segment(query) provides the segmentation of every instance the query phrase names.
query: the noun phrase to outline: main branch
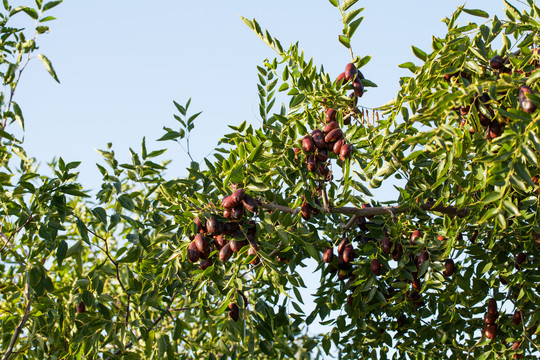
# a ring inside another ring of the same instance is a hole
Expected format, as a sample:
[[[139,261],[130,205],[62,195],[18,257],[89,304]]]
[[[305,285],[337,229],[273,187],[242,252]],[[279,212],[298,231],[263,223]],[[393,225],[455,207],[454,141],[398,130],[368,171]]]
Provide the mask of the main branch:
[[[365,208],[349,207],[329,207],[328,213],[331,213],[362,216],[385,215],[403,213],[410,210],[410,206],[405,205],[401,206],[368,207]],[[419,206],[423,211],[437,212],[451,216],[456,216],[462,218],[468,215],[470,211],[469,209],[458,209],[457,207],[451,206],[435,205],[436,201],[428,201],[419,205]],[[299,207],[294,209],[286,206],[270,203],[261,203],[260,206],[264,209],[270,211],[277,211],[290,213],[294,215],[298,214],[300,211]]]

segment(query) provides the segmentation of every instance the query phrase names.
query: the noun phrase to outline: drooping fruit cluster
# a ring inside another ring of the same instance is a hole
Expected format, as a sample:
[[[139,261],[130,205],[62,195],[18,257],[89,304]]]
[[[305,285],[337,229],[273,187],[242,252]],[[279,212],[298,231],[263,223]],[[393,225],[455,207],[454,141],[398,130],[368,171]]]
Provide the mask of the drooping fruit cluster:
[[[337,249],[338,250],[337,267],[335,265],[333,248],[331,247],[326,249],[323,255],[323,262],[330,264],[330,271],[338,271],[338,280],[344,280],[352,275],[353,268],[351,264],[354,260],[356,256],[354,248],[347,237],[343,237],[340,242]]]
[[[234,252],[238,252],[245,246],[250,246],[247,255],[254,255],[251,264],[258,264],[260,260],[258,256],[259,249],[256,239],[256,232],[257,226],[255,221],[246,219],[245,210],[252,213],[258,213],[258,205],[256,200],[245,192],[243,188],[236,188],[230,196],[225,197],[222,201],[223,212],[221,216],[214,214],[210,214],[206,220],[202,219],[198,216],[194,219],[197,233],[193,238],[187,249],[187,260],[193,263],[201,260],[199,267],[204,270],[213,265],[213,259],[211,255],[214,250],[219,250],[219,260],[226,263],[232,256]]]
[[[485,316],[484,323],[485,326],[484,331],[485,336],[489,339],[493,340],[497,335],[498,327],[496,321],[498,319],[499,313],[497,307],[496,299],[491,298],[488,303],[488,310]]]
[[[461,117],[461,125],[465,126],[468,122],[467,118],[471,118],[471,109],[474,108],[480,124],[485,130],[485,136],[487,140],[492,140],[502,135],[504,127],[508,120],[501,117],[494,109],[502,105],[490,98],[489,93],[485,92],[480,95],[479,94],[470,99],[470,103],[454,109]],[[508,57],[503,58],[501,55],[495,55],[490,61],[490,68],[492,72],[493,79],[498,79],[501,74],[510,74],[512,71]],[[534,94],[533,90],[529,87],[523,84],[518,91],[518,99],[520,109],[529,114],[535,113],[537,107],[526,94]],[[540,64],[534,60],[529,63],[531,69],[538,69]],[[459,73],[460,77],[465,78],[470,82],[470,75]],[[472,123],[468,130],[473,134],[475,131],[475,127]],[[450,82],[453,76],[446,75],[445,79]],[[512,56],[520,56],[520,52],[515,52]],[[523,73],[523,70],[518,70],[514,73]],[[537,52],[537,49],[532,49],[533,52]],[[528,72],[526,76],[531,75]]]
[[[343,132],[336,118],[339,111],[331,107],[326,107],[324,111],[324,127],[321,129],[316,129],[303,137],[301,147],[306,154],[306,162],[308,170],[313,173],[318,174],[327,181],[331,180],[331,172],[329,168],[329,159],[333,154],[343,162],[350,158],[353,150],[351,145],[347,142],[343,135]],[[364,88],[362,82],[363,76],[353,63],[348,63],[344,72],[339,75],[336,81],[338,83],[345,83],[352,82],[353,92],[350,96],[354,99],[354,104],[356,104],[357,98],[363,96]],[[351,116],[345,116],[343,120],[343,125],[349,125],[351,120]]]

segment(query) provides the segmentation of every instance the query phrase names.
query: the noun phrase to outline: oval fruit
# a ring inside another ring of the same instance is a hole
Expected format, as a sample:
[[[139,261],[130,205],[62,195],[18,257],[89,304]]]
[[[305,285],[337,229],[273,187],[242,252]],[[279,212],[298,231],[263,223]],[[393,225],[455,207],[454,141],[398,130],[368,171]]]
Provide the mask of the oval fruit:
[[[325,149],[319,149],[317,152],[317,160],[320,162],[326,162],[328,159],[328,151]]]
[[[228,317],[232,319],[233,321],[237,322],[239,319],[239,308],[237,304],[235,303],[230,303],[228,307]]]
[[[232,219],[237,220],[241,219],[243,215],[244,211],[244,207],[242,203],[240,203],[232,209],[231,214]]]
[[[429,259],[429,254],[426,250],[419,255],[419,256],[417,260],[417,266],[420,267],[423,263]]]
[[[333,248],[329,248],[324,252],[323,257],[323,262],[327,263],[331,263],[333,259],[334,255],[333,250]]]
[[[257,202],[254,198],[249,195],[246,194],[242,202],[245,208],[249,211],[253,213],[257,213],[258,211],[258,206]]]
[[[488,313],[493,314],[497,313],[498,311],[497,307],[497,303],[495,299],[491,298],[488,303]]]
[[[533,113],[536,109],[537,108],[535,104],[528,98],[527,99],[526,94],[531,94],[534,92],[528,86],[524,85],[520,87],[519,94],[519,103],[522,110],[529,114]]]
[[[384,253],[389,254],[391,253],[392,249],[392,243],[389,237],[384,237],[381,241],[381,246]]]
[[[352,84],[354,92],[354,94],[358,97],[362,97],[364,92],[364,88],[363,84],[359,78],[357,77],[353,82]]]
[[[203,270],[204,270],[211,266],[212,264],[212,260],[208,259],[203,259],[199,264],[199,268]]]
[[[325,113],[325,119],[326,123],[331,123],[329,122],[335,121],[336,115],[337,115],[337,111],[335,109],[331,108],[326,108]]]
[[[346,143],[345,143],[341,146],[340,153],[340,158],[343,162],[344,161],[349,158],[350,158],[352,151],[352,147],[350,144]]]
[[[489,339],[493,340],[497,335],[497,325],[495,324],[489,324],[486,326],[485,335],[488,339]]]
[[[344,250],[343,253],[343,260],[347,263],[352,263],[350,262],[354,261],[355,255],[354,249],[352,245],[348,244],[349,245],[346,245]]]
[[[338,251],[338,253],[343,253],[344,250],[347,244],[348,246],[350,243],[349,239],[346,237],[344,237],[339,244],[337,249]]]
[[[231,250],[230,244],[225,244],[221,249],[219,253],[219,255],[220,261],[225,262],[229,260],[232,257],[233,253],[232,248]]]
[[[504,59],[499,55],[495,55],[490,61],[490,67],[495,70],[500,70],[503,68],[504,64]]]
[[[199,254],[199,252],[196,245],[195,246],[195,242],[191,242],[187,250],[187,260],[193,263],[198,261],[200,257]]]
[[[401,244],[402,243],[397,243],[393,251],[392,252],[392,257],[394,261],[397,261],[402,253],[403,252],[403,248]]]
[[[248,256],[253,255],[255,256],[251,262],[252,265],[256,265],[260,263],[260,259],[258,255],[258,247],[256,244],[252,244],[249,249],[247,253]]]
[[[370,264],[370,268],[372,273],[377,276],[381,274],[381,265],[377,259],[373,259]]]
[[[232,194],[231,196],[235,202],[237,204],[241,202],[244,198],[245,194],[245,190],[242,188],[237,188]]]
[[[452,276],[454,272],[455,267],[453,259],[447,259],[445,262],[445,270],[443,271],[443,275],[446,276]]]
[[[304,220],[309,220],[311,216],[311,208],[307,202],[304,202],[301,207],[301,215]]]
[[[235,207],[238,203],[230,196],[226,196],[222,201],[222,206],[225,208],[231,208]]]
[[[520,310],[516,310],[512,318],[512,322],[517,325],[519,325],[521,322],[521,315],[519,311]]]
[[[338,84],[339,83],[343,83],[343,82],[345,79],[345,72],[341,72],[343,73],[340,73],[336,79],[336,83]]]
[[[352,63],[348,63],[345,68],[344,75],[344,76],[347,81],[353,80],[357,75],[357,70],[356,66]]]
[[[206,229],[204,225],[201,221],[199,217],[200,216],[196,216],[194,220],[194,224],[195,222],[197,232],[203,233],[206,232]]]
[[[326,144],[324,134],[318,128],[311,133],[314,144],[318,149],[322,149],[326,147]]]
[[[339,125],[337,121],[332,121],[328,123],[327,124],[323,129],[323,132],[327,134],[329,133],[333,130],[339,128]],[[325,139],[326,142],[332,142]]]
[[[76,313],[85,313],[86,311],[86,307],[84,302],[82,300],[80,303],[76,305]]]
[[[343,136],[343,133],[341,129],[340,128],[336,128],[327,133],[327,134],[324,139],[326,143],[332,142],[336,141]]]
[[[313,140],[310,135],[305,135],[302,141],[302,150],[303,148],[304,152],[309,153],[313,152],[315,150],[315,146]]]
[[[219,235],[219,226],[218,221],[215,215],[212,214],[207,222],[206,227],[207,225],[207,232],[212,235],[215,236]]]
[[[335,143],[333,147],[333,151],[335,155],[339,156],[341,151],[342,146],[344,143],[344,139],[338,139]]]
[[[308,171],[312,172],[316,172],[317,168],[317,163],[316,159],[314,155],[309,155],[306,160]]]
[[[194,239],[194,241],[196,248],[200,253],[204,253],[205,251],[209,246],[208,239],[202,235],[201,234],[197,234]]]

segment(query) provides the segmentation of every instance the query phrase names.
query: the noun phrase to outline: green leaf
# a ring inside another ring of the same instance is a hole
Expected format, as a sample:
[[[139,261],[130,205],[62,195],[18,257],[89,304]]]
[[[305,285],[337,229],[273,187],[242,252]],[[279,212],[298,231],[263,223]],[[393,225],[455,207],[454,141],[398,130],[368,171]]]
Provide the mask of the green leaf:
[[[354,5],[358,0],[345,0],[342,4],[341,9],[343,10],[341,11],[346,11]]]
[[[88,244],[90,244],[90,241],[88,235],[88,231],[86,226],[82,220],[78,219],[76,220],[76,224],[79,234],[80,234],[82,239]]]
[[[462,10],[466,13],[475,16],[485,18],[489,18],[489,14],[486,12],[482,10],[476,9],[467,9],[463,8]]]
[[[132,199],[129,195],[125,194],[122,194],[122,195],[118,197],[118,201],[122,207],[128,210],[128,211],[132,211],[134,208],[134,204]]]
[[[61,83],[60,82],[54,69],[50,61],[46,56],[42,54],[38,54],[37,57],[41,60],[44,65],[46,69],[53,78],[55,80],[59,83]]]
[[[348,24],[356,18],[364,9],[362,8],[358,9],[356,9],[349,12],[344,15],[344,22]]]
[[[241,16],[240,16],[243,22],[250,28],[255,31],[255,27],[253,22]]]
[[[339,35],[338,39],[346,48],[350,49],[350,40],[347,36],[341,35]]]
[[[29,7],[25,7],[21,10],[24,12],[32,18],[32,19],[37,20],[39,16],[37,11],[34,9]]]
[[[12,102],[13,107],[15,115],[15,119],[21,128],[23,131],[24,129],[24,119],[22,113],[22,112],[19,106],[16,102]]]
[[[53,8],[63,2],[61,1],[63,0],[59,0],[57,1],[53,1],[46,3],[43,7],[43,11],[46,11]]]
[[[425,62],[427,59],[427,55],[425,52],[418,48],[414,46],[412,46],[412,50],[414,55],[421,60]]]
[[[481,203],[483,203],[487,204],[495,201],[501,199],[504,194],[504,192],[500,190],[498,191],[494,191],[489,193],[485,196],[482,198]]]
[[[335,7],[339,7],[339,3],[338,0],[329,0],[330,3]]]
[[[263,150],[263,147],[264,143],[261,143],[255,147],[251,152],[247,159],[248,164],[249,163],[252,163],[258,159]]]
[[[62,263],[65,258],[68,248],[67,242],[65,240],[61,240],[58,246],[56,254],[57,263],[60,268],[62,265]]]

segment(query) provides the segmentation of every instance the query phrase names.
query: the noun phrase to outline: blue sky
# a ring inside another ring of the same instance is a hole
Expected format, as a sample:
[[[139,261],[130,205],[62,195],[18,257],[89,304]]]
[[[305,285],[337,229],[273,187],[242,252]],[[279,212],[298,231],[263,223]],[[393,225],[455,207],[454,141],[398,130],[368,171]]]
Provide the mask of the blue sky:
[[[83,161],[80,180],[84,185],[95,189],[99,184],[100,177],[95,164],[101,159],[94,149],[105,148],[107,142],[112,142],[120,159],[128,161],[128,147],[139,149],[142,137],[146,135],[148,147],[170,147],[164,156],[175,160],[168,173],[172,176],[182,175],[189,159],[180,147],[170,143],[154,143],[163,133],[162,126],[175,126],[173,100],[183,103],[192,97],[192,112],[202,111],[192,136],[192,155],[199,162],[212,150],[221,136],[228,131],[227,124],[238,124],[245,120],[258,123],[257,66],[266,58],[273,58],[275,54],[242,22],[239,15],[257,20],[285,45],[298,41],[308,57],[313,56],[317,65],[322,64],[332,76],[337,76],[350,60],[350,53],[336,40],[341,30],[339,13],[327,0],[263,1],[124,1],[71,1],[67,0],[52,11],[57,20],[49,23],[52,30],[39,40],[40,49],[53,63],[62,84],[54,83],[36,58],[28,67],[16,96],[24,114],[26,123],[25,148],[43,164],[60,155],[67,161]],[[370,90],[360,101],[363,106],[374,107],[384,104],[395,96],[400,76],[406,75],[409,71],[398,68],[398,64],[415,59],[410,49],[412,44],[425,49],[429,48],[432,34],[443,36],[445,26],[439,21],[463,3],[459,1],[359,1],[358,6],[365,7],[365,19],[351,41],[356,55],[373,55],[372,61],[362,70],[365,76],[378,84],[378,88]],[[492,14],[502,14],[503,1],[477,1],[468,1],[467,8],[481,8]]]

